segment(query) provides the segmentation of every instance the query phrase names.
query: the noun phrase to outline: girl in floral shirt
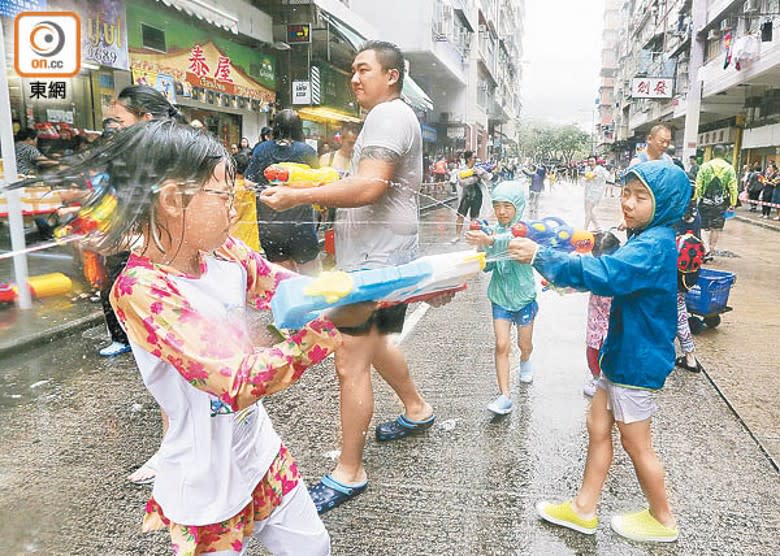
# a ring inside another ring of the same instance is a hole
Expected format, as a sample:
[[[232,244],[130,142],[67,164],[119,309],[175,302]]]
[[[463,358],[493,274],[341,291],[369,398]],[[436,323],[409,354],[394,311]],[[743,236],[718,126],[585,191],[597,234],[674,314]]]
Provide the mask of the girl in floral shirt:
[[[248,537],[254,534],[272,553],[329,554],[330,540],[298,472],[296,463],[279,438],[259,399],[292,385],[308,367],[325,359],[341,342],[336,326],[357,326],[367,319],[374,307],[368,303],[329,312],[271,348],[254,347],[244,314],[246,305],[266,311],[280,281],[294,274],[271,264],[227,233],[234,214],[233,167],[228,153],[215,139],[190,127],[168,121],[156,121],[128,127],[88,154],[81,166],[107,173],[109,185],[84,206],[96,208],[97,230],[89,239],[105,251],[126,245],[129,237],[142,237],[111,293],[111,302],[127,334],[145,385],[171,420],[160,449],[158,473],[143,525],[144,530],[168,528],[176,554],[244,554]],[[116,208],[108,214],[99,210],[108,195],[116,199]],[[64,184],[79,175],[79,167],[60,177]]]

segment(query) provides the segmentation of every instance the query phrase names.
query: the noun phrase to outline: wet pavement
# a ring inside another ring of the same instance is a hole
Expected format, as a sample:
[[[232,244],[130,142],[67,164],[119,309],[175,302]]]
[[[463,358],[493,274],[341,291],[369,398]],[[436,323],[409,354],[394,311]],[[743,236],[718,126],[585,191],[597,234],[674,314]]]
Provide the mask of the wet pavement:
[[[589,401],[580,393],[586,372],[583,346],[587,295],[541,292],[533,359],[537,377],[531,385],[513,384],[517,410],[505,418],[491,418],[483,407],[496,395],[489,302],[485,296],[488,276],[478,278],[448,306],[429,310],[402,343],[419,387],[437,412],[437,425],[426,435],[383,445],[369,438],[365,458],[371,485],[364,495],[324,516],[336,554],[775,554],[780,531],[780,477],[745,425],[776,459],[780,453],[777,440],[780,346],[771,340],[780,318],[771,293],[780,262],[776,233],[739,222],[729,223],[720,247],[741,257],[718,259],[714,266],[738,272],[730,303],[734,308],[719,327],[697,337],[698,352],[709,374],[740,415],[734,413],[706,376],[675,370],[658,399],[659,412],[654,424],[655,444],[666,468],[670,498],[681,527],[680,541],[667,547],[625,542],[608,529],[611,514],[641,507],[644,502],[630,462],[616,441],[616,457],[604,491],[599,532],[591,538],[538,522],[533,504],[541,497],[565,498],[573,495],[582,474],[586,446],[585,413]],[[0,537],[8,554],[169,554],[166,534],[140,534],[140,521],[150,488],[130,486],[123,478],[157,449],[160,431],[159,413],[128,356],[106,361],[94,355],[105,334],[100,327],[2,361],[0,368],[0,415],[4,448],[0,455]],[[311,482],[332,468],[338,446],[338,389],[331,360],[307,373],[296,386],[264,401],[279,433],[296,456],[306,479]],[[464,248],[450,245],[454,215],[445,208],[425,216],[422,241],[426,253]],[[580,224],[581,190],[563,183],[542,198],[542,211]],[[388,387],[377,377],[376,423],[402,410]],[[607,223],[616,216],[617,201],[607,199],[600,209]],[[249,554],[263,553],[254,543]]]

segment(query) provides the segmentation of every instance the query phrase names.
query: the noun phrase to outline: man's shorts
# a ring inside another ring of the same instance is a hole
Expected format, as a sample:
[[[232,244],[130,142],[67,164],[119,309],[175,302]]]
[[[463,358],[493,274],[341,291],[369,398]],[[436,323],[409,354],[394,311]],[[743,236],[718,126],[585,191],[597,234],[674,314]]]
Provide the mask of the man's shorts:
[[[342,334],[346,334],[352,336],[366,336],[375,325],[378,332],[383,335],[400,333],[403,328],[408,305],[404,303],[400,304],[378,309],[374,312],[364,324],[357,327],[340,327],[339,330]]]
[[[597,387],[607,392],[607,409],[612,412],[615,420],[626,424],[647,420],[653,416],[657,410],[654,391],[649,390],[623,387],[615,384],[602,375],[597,383]]]
[[[469,217],[474,219],[479,217],[483,200],[482,192],[478,184],[476,185],[470,185],[465,187],[462,199],[458,207],[457,214],[464,217]]]
[[[701,217],[701,228],[707,230],[721,230],[724,228],[725,220],[724,214],[723,214],[727,207],[720,205],[708,205],[703,203],[699,203],[699,213]]]
[[[260,225],[260,243],[266,258],[271,262],[276,262],[288,260],[292,260],[299,264],[304,264],[316,258],[319,253],[319,245],[314,224],[280,224],[270,223]]]
[[[497,304],[492,303],[492,312],[493,320],[507,320],[514,324],[519,328],[532,325],[535,318],[538,312],[538,302],[533,301],[520,309],[515,311],[511,311]]]

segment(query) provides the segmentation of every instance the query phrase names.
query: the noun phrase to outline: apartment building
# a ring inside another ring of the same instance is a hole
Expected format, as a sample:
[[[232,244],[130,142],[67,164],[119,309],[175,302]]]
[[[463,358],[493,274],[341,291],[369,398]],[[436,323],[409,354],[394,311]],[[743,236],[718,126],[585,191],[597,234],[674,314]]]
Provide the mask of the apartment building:
[[[780,42],[777,31],[780,20],[780,0],[622,0],[618,15],[617,42],[614,49],[617,59],[617,69],[613,92],[614,144],[602,143],[602,150],[612,150],[619,161],[626,162],[654,124],[663,122],[675,129],[673,140],[677,147],[696,147],[700,156],[707,159],[714,144],[726,144],[734,164],[774,160],[780,148]],[[687,96],[691,84],[701,87],[701,101],[698,113],[698,135],[689,145],[683,145],[683,131],[688,108]],[[663,94],[653,95],[635,88],[638,83],[656,83],[667,85]],[[602,98],[609,95],[602,89]]]
[[[525,14],[524,0],[400,0],[378,3],[373,0],[349,0],[350,8],[374,25],[381,37],[399,44],[410,64],[409,73],[431,97],[433,105],[426,124],[436,132],[436,142],[427,149],[452,155],[461,150],[474,150],[482,158],[506,153],[515,142],[516,121],[520,110],[520,93],[523,19]]]

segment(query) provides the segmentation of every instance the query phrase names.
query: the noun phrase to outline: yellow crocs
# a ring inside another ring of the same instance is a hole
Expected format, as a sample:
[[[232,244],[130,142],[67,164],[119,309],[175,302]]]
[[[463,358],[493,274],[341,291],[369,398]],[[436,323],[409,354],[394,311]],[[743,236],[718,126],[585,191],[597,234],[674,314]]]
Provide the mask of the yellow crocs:
[[[679,532],[677,528],[666,527],[662,524],[651,515],[649,509],[642,511],[617,515],[612,517],[611,524],[612,529],[618,534],[631,540],[643,542],[673,542],[677,540]]]
[[[595,534],[598,526],[598,518],[594,516],[593,518],[587,519],[583,518],[577,514],[572,505],[572,501],[571,500],[558,504],[553,504],[547,501],[539,501],[536,505],[536,509],[539,516],[544,520],[554,524],[572,529],[581,533],[590,535]]]

